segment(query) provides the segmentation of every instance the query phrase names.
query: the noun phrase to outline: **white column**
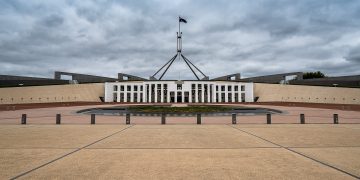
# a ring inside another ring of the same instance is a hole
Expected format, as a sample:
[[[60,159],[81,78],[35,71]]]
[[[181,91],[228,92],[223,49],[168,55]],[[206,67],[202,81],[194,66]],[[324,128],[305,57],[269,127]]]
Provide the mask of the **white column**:
[[[157,87],[158,84],[155,84],[155,90],[154,88],[155,94],[155,103],[158,103],[157,98],[158,98]]]
[[[161,84],[161,103],[165,102],[164,101],[164,84]]]
[[[232,83],[232,89],[231,93],[232,97],[232,102],[235,102],[235,87]]]
[[[195,84],[195,103],[198,103],[198,84]]]
[[[226,83],[225,88],[225,102],[228,102],[228,85]]]
[[[127,84],[124,84],[124,102],[127,102]]]
[[[130,85],[131,89],[130,94],[130,102],[134,102],[134,85]]]
[[[185,96],[183,89],[181,91],[182,96],[181,103],[184,103],[184,98],[185,100],[184,94]]]
[[[140,86],[138,85],[137,98],[137,102],[142,102],[140,101],[141,99]]]
[[[167,90],[166,94],[167,98],[167,102],[170,103],[170,96],[169,85],[171,84],[167,84]]]
[[[143,96],[143,101],[141,102],[146,102],[146,92],[147,92],[146,88],[146,84],[143,83],[142,87],[143,85],[143,92],[142,90]]]
[[[189,103],[192,103],[192,88],[190,83],[189,99]]]
[[[208,103],[211,102],[210,99],[210,84],[207,84],[207,101]]]
[[[148,95],[149,93],[149,101],[148,101],[150,104],[152,96],[151,92],[151,88],[152,84],[149,84],[148,93],[149,91]]]
[[[201,84],[201,101],[203,104],[204,100],[204,95],[205,89],[204,88],[204,84]]]
[[[238,101],[241,102],[242,102],[241,99],[241,84],[237,85],[239,86],[238,89],[239,87],[238,92]]]
[[[120,85],[117,85],[117,102],[120,102]]]
[[[174,93],[174,99],[175,97],[174,102],[177,103],[177,90],[175,90]]]
[[[214,83],[212,86],[212,95],[213,99],[212,97],[212,102],[216,102],[216,92],[217,94],[216,90],[216,86]]]

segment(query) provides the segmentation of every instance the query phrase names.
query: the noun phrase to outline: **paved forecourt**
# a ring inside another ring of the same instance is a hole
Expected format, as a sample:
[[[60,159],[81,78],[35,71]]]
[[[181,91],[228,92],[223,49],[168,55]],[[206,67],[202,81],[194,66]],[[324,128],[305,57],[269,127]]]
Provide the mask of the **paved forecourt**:
[[[268,179],[357,179],[360,175],[360,124],[277,124],[267,125],[263,124],[213,125],[128,125],[114,124],[112,125],[0,125],[0,169],[1,179],[17,178],[29,179],[33,178],[40,179],[100,179],[204,179],[251,179],[255,178]]]

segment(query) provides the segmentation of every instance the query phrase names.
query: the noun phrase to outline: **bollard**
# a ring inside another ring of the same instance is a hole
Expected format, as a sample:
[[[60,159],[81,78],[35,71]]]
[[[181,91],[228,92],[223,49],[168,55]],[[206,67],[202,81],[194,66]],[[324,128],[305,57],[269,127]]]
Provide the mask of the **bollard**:
[[[338,124],[339,123],[338,114],[333,114],[333,118],[334,124]]]
[[[129,125],[130,123],[130,114],[126,114],[126,124]]]
[[[201,114],[197,114],[197,124],[201,124]]]
[[[91,114],[91,124],[95,124],[95,114]]]
[[[267,115],[267,124],[271,124],[271,114],[269,112]]]
[[[304,114],[300,114],[300,122],[301,124],[305,124],[305,115]]]
[[[26,114],[22,114],[21,123],[22,124],[26,124],[27,119],[27,115]]]
[[[166,114],[162,114],[161,117],[161,124],[166,124]]]
[[[232,124],[237,124],[236,113],[233,113],[232,116]]]
[[[56,114],[56,124],[61,124],[61,114]]]

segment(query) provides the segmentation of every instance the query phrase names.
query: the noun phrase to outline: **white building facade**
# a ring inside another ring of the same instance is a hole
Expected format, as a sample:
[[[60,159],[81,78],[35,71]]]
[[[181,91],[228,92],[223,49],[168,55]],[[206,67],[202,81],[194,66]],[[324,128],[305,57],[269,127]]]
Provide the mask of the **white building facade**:
[[[253,91],[253,83],[236,82],[228,81],[187,81],[165,80],[160,81],[133,81],[111,82],[105,83],[105,102],[140,103],[225,103],[248,102],[254,102]]]

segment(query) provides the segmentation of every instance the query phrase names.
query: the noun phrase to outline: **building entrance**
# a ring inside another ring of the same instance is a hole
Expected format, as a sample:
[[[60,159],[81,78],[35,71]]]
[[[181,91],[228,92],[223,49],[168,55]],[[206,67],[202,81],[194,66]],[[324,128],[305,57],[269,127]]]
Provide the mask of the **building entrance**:
[[[170,102],[173,103],[175,102],[175,95],[173,91],[171,91],[170,94]]]
[[[182,92],[177,92],[177,102],[180,103],[182,102]]]

